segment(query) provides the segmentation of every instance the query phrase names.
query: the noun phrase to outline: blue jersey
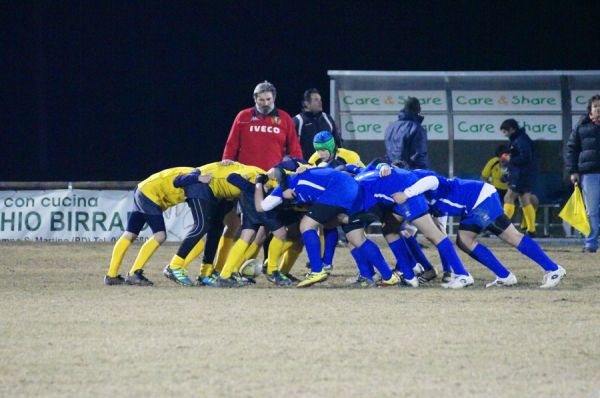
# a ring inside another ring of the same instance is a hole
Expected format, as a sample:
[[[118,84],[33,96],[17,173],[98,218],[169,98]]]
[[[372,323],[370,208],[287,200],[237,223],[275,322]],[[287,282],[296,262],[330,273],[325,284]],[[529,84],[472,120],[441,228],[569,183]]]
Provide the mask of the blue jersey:
[[[429,203],[433,207],[436,212],[451,216],[462,216],[461,222],[476,224],[484,227],[495,220],[495,218],[503,214],[503,210],[496,189],[491,185],[481,181],[456,178],[447,178],[427,170],[413,170],[413,172],[420,180],[424,178],[434,176],[438,181],[438,188],[423,192]]]
[[[288,177],[288,187],[294,191],[295,197],[292,202],[295,204],[313,204],[317,203],[344,208],[352,214],[359,212],[362,208],[362,196],[358,185],[354,179],[349,175],[343,172],[330,168],[311,168],[302,173],[293,174]],[[279,185],[270,195],[283,198],[282,190]]]
[[[411,198],[402,204],[397,204],[392,196],[396,193],[401,192],[418,181],[418,177],[410,171],[404,169],[394,168],[389,176],[383,177],[379,177],[379,170],[367,170],[357,175],[355,178],[363,189],[365,198],[363,199],[365,210],[376,204],[380,204],[392,206],[395,213],[399,214],[406,220],[411,221],[419,217],[428,212],[428,207],[424,195],[418,195]]]

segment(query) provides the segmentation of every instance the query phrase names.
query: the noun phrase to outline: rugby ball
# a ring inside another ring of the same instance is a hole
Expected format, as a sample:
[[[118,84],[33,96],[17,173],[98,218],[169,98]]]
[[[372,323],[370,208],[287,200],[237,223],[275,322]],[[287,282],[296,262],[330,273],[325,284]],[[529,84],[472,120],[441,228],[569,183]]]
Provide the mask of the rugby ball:
[[[249,259],[242,264],[239,271],[241,275],[245,277],[254,279],[258,277],[262,272],[262,264],[260,260],[254,259]]]

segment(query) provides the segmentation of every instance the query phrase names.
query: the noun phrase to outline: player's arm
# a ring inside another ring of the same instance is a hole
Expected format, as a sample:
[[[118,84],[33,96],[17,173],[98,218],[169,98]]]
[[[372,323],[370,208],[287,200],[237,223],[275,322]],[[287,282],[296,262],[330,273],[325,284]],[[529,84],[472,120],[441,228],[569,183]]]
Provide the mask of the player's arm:
[[[227,181],[231,184],[235,186],[242,191],[248,192],[249,193],[253,193],[255,188],[253,184],[249,181],[237,173],[232,173],[227,176]]]
[[[180,188],[194,184],[199,182],[202,183],[209,183],[212,178],[212,174],[208,174],[202,175],[200,169],[194,169],[194,170],[186,174],[181,175],[174,178],[173,182],[174,188]]]
[[[432,175],[420,179],[414,184],[405,189],[404,191],[395,193],[393,197],[396,203],[401,204],[405,202],[410,198],[418,195],[430,190],[435,190],[439,186],[439,182],[438,178]]]
[[[258,176],[255,185],[254,198],[256,211],[261,212],[269,211],[275,208],[283,203],[283,196],[282,191],[280,186],[276,188],[265,199],[264,194],[264,185],[267,177],[264,175]]]

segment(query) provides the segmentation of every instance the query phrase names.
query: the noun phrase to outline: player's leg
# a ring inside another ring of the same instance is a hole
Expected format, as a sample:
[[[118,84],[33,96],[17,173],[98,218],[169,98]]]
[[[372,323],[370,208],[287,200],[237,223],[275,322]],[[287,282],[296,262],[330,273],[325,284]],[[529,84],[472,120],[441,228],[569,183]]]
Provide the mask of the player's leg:
[[[233,245],[241,224],[241,221],[235,206],[233,206],[223,219],[225,226],[223,233],[218,245],[216,260],[214,265],[216,270],[218,271],[222,270],[224,264],[230,250]]]
[[[104,283],[107,285],[119,285],[124,283],[124,279],[119,274],[119,269],[125,254],[130,246],[132,241],[136,239],[145,222],[145,218],[143,213],[134,211],[130,214],[126,231],[121,236],[114,245],[108,271],[104,279]]]
[[[504,196],[504,203],[503,207],[505,215],[511,220],[513,216],[515,211],[515,202],[518,196],[518,193],[514,192],[513,190],[509,188]]]

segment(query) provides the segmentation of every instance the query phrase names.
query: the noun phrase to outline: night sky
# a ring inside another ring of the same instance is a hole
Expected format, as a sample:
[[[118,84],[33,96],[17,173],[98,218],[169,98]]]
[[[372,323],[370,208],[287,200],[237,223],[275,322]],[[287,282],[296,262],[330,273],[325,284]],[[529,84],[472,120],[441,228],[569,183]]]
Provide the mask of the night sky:
[[[329,80],[326,70],[445,71],[506,70],[575,70],[600,69],[600,37],[597,10],[575,2],[562,3],[494,2],[297,2],[221,2],[203,7],[200,2],[154,1],[0,1],[0,145],[3,151],[0,172],[0,181],[140,180],[154,172],[171,166],[195,166],[219,160],[232,122],[238,111],[253,104],[252,91],[255,85],[266,78],[278,88],[277,106],[293,115],[299,111],[302,92],[311,86],[321,89],[327,109],[329,101]]]

